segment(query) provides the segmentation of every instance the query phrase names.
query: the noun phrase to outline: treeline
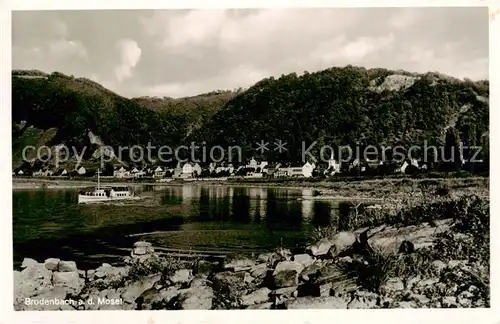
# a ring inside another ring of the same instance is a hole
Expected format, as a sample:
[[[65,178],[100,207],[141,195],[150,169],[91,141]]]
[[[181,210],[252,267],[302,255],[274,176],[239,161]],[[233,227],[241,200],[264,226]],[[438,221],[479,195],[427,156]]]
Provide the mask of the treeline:
[[[117,146],[145,145],[149,142],[155,146],[206,142],[207,146],[220,145],[224,147],[239,145],[247,157],[264,158],[271,162],[301,161],[304,146],[317,142],[311,153],[318,157],[321,145],[358,147],[399,145],[406,147],[413,145],[447,145],[451,151],[461,143],[470,146],[483,146],[481,159],[489,160],[489,103],[489,81],[462,81],[434,73],[422,74],[347,66],[343,68],[333,68],[314,73],[305,72],[301,77],[294,73],[275,78],[271,77],[260,81],[245,91],[219,91],[180,99],[144,97],[129,99],[120,96],[89,80],[56,73],[48,74],[38,71],[13,71],[12,84],[13,150],[17,140],[29,126],[44,130],[55,128],[57,132],[50,144],[64,144],[77,147],[89,146],[88,130],[98,135],[106,145]],[[255,144],[262,141],[269,142],[268,150],[263,157]],[[407,84],[388,84],[386,80],[393,75],[400,76]],[[276,139],[286,143],[286,151],[280,152],[273,150]],[[27,121],[20,127],[20,121]]]
[[[312,151],[318,158],[321,145],[360,147],[361,151],[366,145],[402,146],[423,145],[425,140],[430,145],[457,145],[461,141],[469,145],[484,145],[487,149],[489,122],[488,108],[489,86],[488,81],[475,82],[458,80],[432,73],[418,75],[406,73],[401,75],[414,76],[414,84],[402,89],[375,91],[374,87],[381,85],[386,76],[401,73],[381,69],[371,70],[349,66],[344,68],[334,68],[314,73],[306,73],[300,77],[294,73],[277,78],[264,79],[243,93],[238,95],[208,121],[204,128],[191,138],[201,138],[213,145],[239,145],[245,149],[248,155],[260,156],[256,144],[262,140],[272,143],[278,139],[287,143],[287,151],[281,152],[271,150],[265,153],[267,160],[284,161],[300,161],[304,141],[307,147],[314,142],[318,143]],[[487,158],[488,151],[483,148],[483,157]]]

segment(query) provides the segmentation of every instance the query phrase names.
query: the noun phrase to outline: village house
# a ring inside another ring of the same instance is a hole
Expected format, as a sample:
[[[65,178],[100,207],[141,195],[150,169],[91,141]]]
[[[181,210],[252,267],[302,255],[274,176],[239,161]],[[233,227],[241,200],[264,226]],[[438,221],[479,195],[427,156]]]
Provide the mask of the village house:
[[[55,175],[53,176],[66,176],[68,175],[68,171],[65,169],[61,169],[63,170],[59,170],[53,174]]]
[[[132,177],[131,172],[126,169],[125,167],[121,166],[119,169],[114,171],[114,177],[117,178],[128,178]]]
[[[153,177],[156,178],[163,178],[165,176],[165,172],[161,166],[159,166],[155,169],[154,170]]]
[[[193,171],[194,173],[193,164],[189,163],[185,163],[182,167],[182,168],[181,178],[189,178],[193,177]]]
[[[33,172],[32,176],[34,177],[38,177],[42,176],[43,172],[43,171],[44,170],[40,169],[38,170],[34,172]]]
[[[211,163],[210,163],[208,168],[210,173],[214,173],[216,169],[217,165],[217,164],[213,162]]]
[[[419,169],[420,169],[417,159],[412,158],[408,160],[405,160],[400,166],[395,169],[395,173],[405,173],[408,171],[408,167],[411,167],[418,170]]]
[[[307,178],[312,177],[313,171],[315,169],[315,165],[312,164],[308,162],[307,162],[302,166],[301,166],[279,167],[274,173],[275,178],[276,177],[305,177]]]
[[[134,167],[131,172],[132,177],[136,179],[145,177],[146,175],[146,171],[144,170],[139,170],[138,168]]]
[[[327,171],[326,169],[327,174],[332,175],[339,173],[340,173],[341,169],[341,164],[337,162],[334,158],[333,151],[328,162],[328,166]]]
[[[230,173],[228,174],[233,174],[235,169],[233,165],[234,164],[228,164],[226,172],[227,171]]]
[[[42,176],[47,177],[49,177],[53,175],[55,173],[51,170],[47,169],[48,170],[44,170],[42,173]]]
[[[202,172],[202,170],[201,166],[197,163],[196,163],[192,166],[193,170],[193,175],[196,176],[200,176]]]
[[[273,176],[275,172],[279,169],[280,165],[280,163],[276,164],[268,164],[263,168],[262,173],[266,175],[267,176]]]
[[[86,169],[82,166],[78,167],[74,170],[76,171],[78,175],[82,176],[86,174],[87,170],[86,172]]]
[[[249,162],[247,166],[247,167],[252,168],[257,168],[258,166],[258,164],[256,160],[252,157]]]

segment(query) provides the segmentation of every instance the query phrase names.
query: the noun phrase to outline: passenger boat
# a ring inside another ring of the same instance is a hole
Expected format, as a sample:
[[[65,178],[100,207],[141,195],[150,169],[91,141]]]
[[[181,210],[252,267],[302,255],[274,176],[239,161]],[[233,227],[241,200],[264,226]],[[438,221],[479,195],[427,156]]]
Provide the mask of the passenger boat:
[[[97,187],[92,190],[86,191],[84,190],[79,192],[78,197],[78,204],[90,203],[103,202],[107,202],[129,200],[136,200],[141,198],[135,195],[133,191],[127,186],[122,185],[116,186],[108,186],[100,187],[100,172],[98,169],[97,173],[98,177],[98,183]]]

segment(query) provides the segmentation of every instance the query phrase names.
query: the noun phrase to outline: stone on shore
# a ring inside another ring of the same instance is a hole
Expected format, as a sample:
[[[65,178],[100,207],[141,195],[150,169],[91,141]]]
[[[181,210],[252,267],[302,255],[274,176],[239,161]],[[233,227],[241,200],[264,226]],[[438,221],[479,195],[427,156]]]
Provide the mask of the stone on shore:
[[[321,256],[329,254],[332,257],[338,256],[337,255],[353,245],[356,241],[356,237],[354,233],[345,231],[336,234],[329,238],[324,238],[319,241],[315,244],[311,245],[308,249],[313,256]]]
[[[298,255],[294,255],[292,260],[302,265],[304,266],[302,267],[306,267],[314,263],[314,259],[308,254],[296,254]]]
[[[388,227],[384,228],[384,230],[374,234],[368,240],[370,246],[377,249],[386,251],[387,253],[394,252],[399,252],[401,244],[402,238],[407,241],[411,242],[415,250],[434,245],[434,237],[438,234],[447,231],[451,226],[452,222],[448,220],[449,221],[443,221],[439,227],[432,227],[428,225],[415,225],[398,228]]]
[[[388,295],[405,289],[403,281],[399,278],[390,278],[384,283],[386,284],[382,285],[380,289],[383,294],[388,294]]]
[[[278,288],[294,286],[298,286],[298,279],[301,272],[305,267],[301,264],[296,262],[290,261],[281,261],[276,267],[273,274],[274,282],[275,286]]]
[[[58,264],[58,271],[61,272],[74,272],[78,270],[77,267],[76,262],[72,261],[65,261],[61,260]]]
[[[174,275],[173,275],[169,278],[172,283],[175,284],[186,284],[188,283],[193,279],[192,270],[185,269],[181,269],[176,271],[175,271]]]
[[[151,242],[139,241],[134,243],[134,247],[131,254],[132,257],[140,257],[149,254],[154,253],[154,247],[153,249]]]
[[[327,238],[323,238],[316,243],[312,245],[308,248],[311,252],[313,256],[319,256],[326,255],[330,249],[333,243]]]
[[[65,289],[62,287],[54,287],[48,291],[31,298],[29,303],[23,303],[23,308],[18,310],[31,311],[42,311],[46,310],[50,311],[63,310],[74,310],[75,308],[69,305],[63,305],[67,295]],[[53,303],[43,303],[47,300],[53,300]]]
[[[243,258],[245,259],[236,259],[232,260],[224,265],[224,268],[228,270],[232,270],[236,272],[249,270],[255,265],[255,261],[247,258]]]
[[[53,272],[53,282],[54,286],[59,286],[64,287],[68,294],[77,295],[81,292],[85,284],[85,282],[79,275],[77,271],[72,272]]]
[[[131,304],[147,290],[153,288],[154,284],[161,278],[161,274],[156,274],[158,275],[154,275],[146,277],[141,280],[136,281],[127,286],[121,296],[124,302]]]
[[[55,258],[49,258],[45,260],[44,264],[46,269],[53,271],[58,271],[58,267],[60,260],[61,259]]]
[[[268,253],[263,253],[258,256],[258,261],[260,262],[267,263],[273,254],[272,252]]]
[[[25,268],[30,266],[38,264],[39,263],[35,260],[30,258],[24,258],[22,263],[21,268]]]
[[[257,290],[249,294],[242,296],[240,300],[241,301],[241,305],[246,306],[263,303],[268,301],[269,299],[269,294],[272,291],[265,287]]]
[[[331,257],[335,257],[349,248],[353,246],[353,245],[356,241],[356,236],[353,232],[344,231],[336,234],[330,238],[330,242],[332,242],[331,248],[330,248],[328,252],[330,256]]]
[[[251,275],[255,278],[263,279],[266,275],[268,270],[267,265],[266,263],[262,263],[255,266],[251,269]]]
[[[212,288],[207,286],[202,286],[200,287],[195,287],[179,290],[179,294],[181,302],[181,308],[184,310],[208,310],[212,308],[212,301],[214,294]]]

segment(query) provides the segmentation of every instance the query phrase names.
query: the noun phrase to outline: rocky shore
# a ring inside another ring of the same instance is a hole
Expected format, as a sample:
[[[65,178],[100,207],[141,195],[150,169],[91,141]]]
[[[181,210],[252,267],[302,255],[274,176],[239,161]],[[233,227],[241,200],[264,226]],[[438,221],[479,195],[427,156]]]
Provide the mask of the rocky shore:
[[[489,251],[478,252],[479,244],[472,231],[464,230],[463,216],[432,221],[409,226],[387,226],[367,227],[333,233],[301,250],[293,251],[281,248],[258,256],[233,256],[219,262],[212,262],[198,258],[183,260],[162,255],[155,250],[149,242],[137,241],[122,268],[104,264],[94,270],[80,271],[75,262],[50,258],[41,263],[31,259],[24,259],[21,271],[14,271],[14,309],[19,310],[112,310],[199,309],[336,309],[489,307]]]

